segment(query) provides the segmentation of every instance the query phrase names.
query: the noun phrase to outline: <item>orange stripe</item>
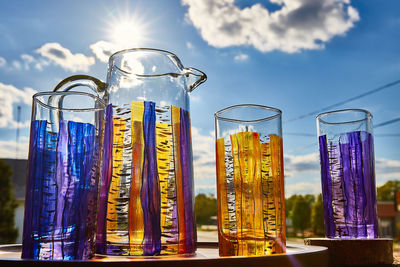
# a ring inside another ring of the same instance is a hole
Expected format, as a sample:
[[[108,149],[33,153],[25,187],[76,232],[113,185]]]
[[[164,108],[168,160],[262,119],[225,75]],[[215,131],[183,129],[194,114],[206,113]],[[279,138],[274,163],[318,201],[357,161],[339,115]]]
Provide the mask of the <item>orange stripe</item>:
[[[130,255],[142,255],[143,253],[142,244],[144,236],[144,229],[143,212],[140,195],[142,184],[142,172],[144,148],[143,127],[143,121],[144,103],[141,101],[131,101],[131,124],[132,132],[131,136],[132,140],[132,177],[130,195],[128,217],[129,227],[128,225],[130,251]]]

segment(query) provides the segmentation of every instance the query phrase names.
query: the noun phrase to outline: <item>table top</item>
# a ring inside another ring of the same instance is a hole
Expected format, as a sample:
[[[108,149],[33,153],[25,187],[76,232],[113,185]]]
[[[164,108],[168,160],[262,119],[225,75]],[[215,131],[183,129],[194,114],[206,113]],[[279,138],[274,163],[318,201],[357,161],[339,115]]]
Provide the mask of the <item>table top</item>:
[[[110,256],[96,255],[94,258],[87,261],[48,261],[26,260],[20,258],[21,252],[21,244],[0,245],[0,263],[7,263],[7,266],[12,265],[22,266],[34,263],[44,265],[72,265],[78,265],[115,266],[123,267],[123,265],[135,263],[135,266],[163,266],[171,264],[178,266],[192,267],[197,266],[217,266],[221,267],[226,266],[237,266],[247,264],[254,266],[268,266],[272,265],[287,266],[328,266],[328,251],[326,247],[314,246],[309,246],[287,243],[287,253],[283,254],[278,254],[267,256],[259,256],[245,257],[241,256],[227,257],[220,257],[218,253],[218,244],[214,242],[199,242],[196,254],[192,256],[148,256],[144,257],[132,256]]]

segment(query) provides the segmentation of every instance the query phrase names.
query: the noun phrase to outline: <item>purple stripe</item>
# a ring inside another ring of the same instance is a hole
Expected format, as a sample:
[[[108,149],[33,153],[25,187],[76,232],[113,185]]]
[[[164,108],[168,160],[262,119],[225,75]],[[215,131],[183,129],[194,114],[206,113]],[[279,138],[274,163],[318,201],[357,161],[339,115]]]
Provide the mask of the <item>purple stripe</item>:
[[[371,237],[378,238],[378,226],[376,206],[376,193],[375,174],[373,142],[373,138],[371,134],[367,132],[361,132],[360,134],[362,151],[363,151],[362,155],[363,169],[362,167],[364,185],[365,195],[366,199],[365,200],[366,209],[365,210],[366,225],[367,231],[367,236]],[[369,227],[368,225],[372,225],[374,227]]]
[[[93,190],[91,184],[92,168],[94,163],[95,157],[95,147],[91,144],[94,144],[94,140],[95,132],[94,126],[89,124],[83,124],[82,149],[83,154],[82,157],[82,167],[79,185],[79,193],[80,191],[79,200],[78,215],[79,221],[77,225],[79,226],[77,233],[78,237],[77,240],[78,244],[75,244],[77,259],[83,259],[78,257],[85,255],[85,251],[87,251],[88,234],[88,223],[92,219],[88,215],[88,209],[89,205],[88,201],[88,197],[91,191]],[[94,216],[91,213],[90,216]]]
[[[195,231],[193,215],[194,208],[193,191],[193,179],[192,158],[191,143],[190,132],[189,115],[186,110],[180,109],[180,118],[181,116],[180,125],[180,148],[182,173],[182,178],[184,205],[185,231],[185,241],[186,253],[191,253],[195,251]]]
[[[141,193],[141,198],[143,210],[144,228],[143,255],[156,255],[160,253],[161,249],[161,239],[160,216],[161,211],[160,204],[160,192],[157,165],[156,149],[155,130],[156,121],[155,110],[155,103],[144,101],[144,109],[143,130],[145,147],[144,145],[143,179]]]
[[[113,111],[112,106],[113,105],[109,104],[106,109],[106,116],[104,137],[103,150],[102,174],[101,178],[100,187],[99,201],[98,218],[97,226],[96,245],[96,253],[106,254],[106,236],[107,238],[106,229],[106,222],[107,208],[108,194],[111,182],[112,174],[112,156],[113,134]]]
[[[332,184],[330,172],[328,148],[327,144],[326,135],[319,137],[320,158],[321,168],[321,179],[322,191],[324,210],[325,232],[327,237],[334,237],[335,233],[335,229],[333,216],[332,201]]]

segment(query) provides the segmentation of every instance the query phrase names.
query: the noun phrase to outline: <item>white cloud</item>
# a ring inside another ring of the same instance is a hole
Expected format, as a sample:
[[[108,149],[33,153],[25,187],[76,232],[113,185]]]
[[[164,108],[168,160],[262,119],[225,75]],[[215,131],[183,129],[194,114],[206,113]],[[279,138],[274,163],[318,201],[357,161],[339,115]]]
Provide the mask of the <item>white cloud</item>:
[[[28,138],[22,138],[22,136],[17,144],[15,140],[0,140],[0,154],[2,158],[10,158],[27,159],[28,157],[29,143]],[[18,146],[18,150],[17,152],[17,148]]]
[[[247,54],[241,53],[237,55],[235,55],[234,60],[240,62],[247,61],[249,57]]]
[[[35,51],[37,53],[49,60],[55,64],[60,66],[66,70],[73,71],[88,71],[90,66],[95,63],[94,57],[88,57],[80,53],[72,54],[70,50],[61,46],[59,43],[47,43]]]
[[[101,40],[89,46],[92,51],[100,61],[105,62],[107,63],[109,59],[110,56],[114,53],[118,51],[117,47],[113,44],[109,42]]]
[[[287,177],[291,177],[295,175],[296,173],[305,172],[320,172],[319,154],[317,153],[310,153],[312,154],[299,155],[295,155],[285,154],[284,157],[284,162],[285,176]]]
[[[2,57],[0,57],[0,68],[5,67],[7,63],[6,59]]]
[[[192,139],[193,151],[194,177],[198,180],[209,179],[211,185],[215,184],[216,171],[215,162],[215,143],[213,134],[205,135],[201,135],[198,129],[192,126]]]
[[[205,1],[191,0],[182,0],[182,4],[189,7],[185,17],[199,30],[202,37],[208,44],[219,48],[233,46],[252,46],[263,52],[278,50],[290,53],[297,52],[304,49],[323,49],[326,42],[330,41],[335,36],[345,34],[359,19],[358,11],[350,5],[350,0],[269,0],[274,4],[279,5],[280,9],[272,12],[258,3],[242,9],[235,5],[235,0],[209,0]]]
[[[308,194],[317,194],[321,193],[321,187],[320,183],[316,182],[317,183],[305,182],[297,182],[299,183],[291,184],[286,184],[285,187],[285,197],[289,197],[294,194],[303,194],[301,195]]]
[[[382,185],[389,180],[400,180],[400,160],[393,160],[381,158],[376,158],[375,161],[376,185],[378,186]]]
[[[30,68],[30,64],[34,63],[35,61],[34,57],[30,55],[26,54],[22,54],[21,57],[22,61],[23,59],[24,65],[25,70],[29,70]]]
[[[13,105],[18,103],[25,104],[30,106],[32,101],[32,95],[37,92],[31,88],[26,87],[22,90],[17,88],[12,85],[7,85],[0,82],[0,128],[16,128],[17,126],[22,127],[29,127],[31,121],[20,122],[19,126],[15,120],[14,121],[13,114]]]
[[[12,63],[12,65],[15,69],[20,70],[22,67],[20,62],[16,60],[13,60]]]

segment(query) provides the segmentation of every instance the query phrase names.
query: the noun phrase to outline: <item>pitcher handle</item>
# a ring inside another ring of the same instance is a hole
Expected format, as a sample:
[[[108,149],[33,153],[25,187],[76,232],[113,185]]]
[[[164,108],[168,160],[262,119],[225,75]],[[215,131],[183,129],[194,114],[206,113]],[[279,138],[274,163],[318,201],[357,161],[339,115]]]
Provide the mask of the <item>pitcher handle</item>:
[[[68,91],[75,87],[80,86],[84,86],[90,88],[93,92],[94,90],[95,94],[101,98],[103,98],[105,93],[106,83],[105,83],[98,79],[94,77],[87,75],[74,75],[69,77],[68,77],[63,80],[57,84],[53,91],[55,92],[58,91]]]
[[[203,72],[202,71],[192,67],[185,67],[184,69],[187,79],[189,86],[189,90],[187,91],[191,92],[199,85],[203,83],[207,80],[207,75]]]

